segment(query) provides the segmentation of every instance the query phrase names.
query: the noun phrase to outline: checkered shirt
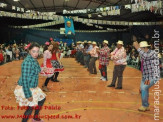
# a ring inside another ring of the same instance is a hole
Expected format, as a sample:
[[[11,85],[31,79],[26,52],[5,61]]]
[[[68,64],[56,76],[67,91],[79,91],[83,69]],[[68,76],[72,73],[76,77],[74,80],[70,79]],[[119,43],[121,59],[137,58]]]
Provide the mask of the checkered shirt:
[[[142,62],[143,60],[143,78],[145,78],[147,80],[151,80],[151,79],[155,80],[159,80],[160,78],[160,73],[159,62],[159,58],[157,53],[153,50],[150,50],[149,48],[148,52],[145,52],[139,48],[138,49],[137,51],[139,52],[141,59]]]
[[[108,47],[104,47],[100,50],[99,55],[99,63],[102,65],[108,65],[109,61],[109,59],[110,49]]]
[[[38,75],[41,70],[38,62],[29,54],[24,60],[21,66],[21,76],[18,82],[18,85],[22,86],[23,88],[24,93],[26,98],[28,98],[32,97],[32,92],[31,94],[30,88],[34,88],[37,87],[38,83]]]

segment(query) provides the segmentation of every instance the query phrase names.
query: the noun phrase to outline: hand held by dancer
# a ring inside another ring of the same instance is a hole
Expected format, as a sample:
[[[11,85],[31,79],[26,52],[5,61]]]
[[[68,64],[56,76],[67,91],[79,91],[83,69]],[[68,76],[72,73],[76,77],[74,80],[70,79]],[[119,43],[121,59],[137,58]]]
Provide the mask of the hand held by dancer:
[[[137,49],[140,47],[138,42],[136,40],[134,43],[133,41],[133,46]]]
[[[143,83],[146,85],[150,85],[150,81],[148,80],[147,80]]]

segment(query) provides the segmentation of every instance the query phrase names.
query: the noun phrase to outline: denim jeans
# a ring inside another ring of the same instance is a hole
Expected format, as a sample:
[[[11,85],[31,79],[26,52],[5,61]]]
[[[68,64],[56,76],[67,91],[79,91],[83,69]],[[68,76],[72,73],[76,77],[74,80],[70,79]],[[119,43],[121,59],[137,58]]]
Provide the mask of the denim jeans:
[[[142,102],[142,106],[147,107],[149,107],[148,99],[149,97],[149,88],[155,84],[156,80],[152,80],[154,79],[150,80],[150,84],[148,85],[143,84],[145,83],[145,78],[142,78],[141,83],[141,87],[140,85],[141,91],[141,96]]]

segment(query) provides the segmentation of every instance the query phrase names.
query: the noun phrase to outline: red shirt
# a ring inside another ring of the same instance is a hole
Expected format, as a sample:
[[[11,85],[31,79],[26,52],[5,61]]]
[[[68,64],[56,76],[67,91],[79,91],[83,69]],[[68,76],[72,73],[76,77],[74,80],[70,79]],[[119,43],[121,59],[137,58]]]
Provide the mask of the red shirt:
[[[0,61],[3,61],[4,60],[3,55],[4,54],[0,53]]]
[[[51,59],[52,60],[57,60],[56,53],[57,52],[53,52]],[[58,51],[59,59],[60,57],[60,53]]]

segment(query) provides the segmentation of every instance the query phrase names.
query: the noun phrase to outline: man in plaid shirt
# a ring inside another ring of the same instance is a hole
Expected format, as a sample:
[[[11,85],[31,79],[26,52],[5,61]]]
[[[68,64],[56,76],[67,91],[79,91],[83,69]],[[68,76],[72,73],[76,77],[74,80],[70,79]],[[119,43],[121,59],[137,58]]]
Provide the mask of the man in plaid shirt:
[[[23,87],[24,94],[27,99],[33,96],[32,95],[30,88],[36,88],[38,85],[38,75],[41,70],[39,65],[37,61],[36,59],[35,61],[34,57],[33,59],[31,55],[28,55],[24,61],[23,62],[21,66],[22,67],[21,70],[21,76],[18,82],[18,86],[19,85]]]
[[[103,81],[107,81],[108,80],[107,77],[107,65],[109,64],[109,60],[110,50],[108,46],[108,41],[106,40],[103,41],[103,46],[104,46],[99,52],[99,69],[101,73],[101,78],[99,78]]]
[[[140,88],[141,93],[142,105],[138,110],[141,111],[147,111],[151,110],[149,108],[148,97],[149,99],[149,88],[155,84],[158,84],[160,79],[160,74],[159,63],[159,59],[158,55],[154,50],[150,50],[148,47],[150,46],[146,41],[142,41],[142,43],[141,41],[139,45],[138,42],[134,42],[133,44],[134,46],[137,50],[138,51],[141,58],[141,64],[142,78]]]

